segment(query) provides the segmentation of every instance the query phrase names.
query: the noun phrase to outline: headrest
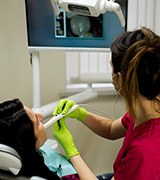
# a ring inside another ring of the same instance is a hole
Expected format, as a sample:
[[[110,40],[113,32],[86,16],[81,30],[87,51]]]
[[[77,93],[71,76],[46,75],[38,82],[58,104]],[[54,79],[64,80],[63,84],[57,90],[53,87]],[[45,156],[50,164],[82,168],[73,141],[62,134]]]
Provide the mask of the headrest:
[[[2,144],[0,144],[0,169],[7,171],[9,171],[13,173],[15,175],[17,175],[19,172],[22,166],[21,159],[19,155],[16,150],[6,145]]]

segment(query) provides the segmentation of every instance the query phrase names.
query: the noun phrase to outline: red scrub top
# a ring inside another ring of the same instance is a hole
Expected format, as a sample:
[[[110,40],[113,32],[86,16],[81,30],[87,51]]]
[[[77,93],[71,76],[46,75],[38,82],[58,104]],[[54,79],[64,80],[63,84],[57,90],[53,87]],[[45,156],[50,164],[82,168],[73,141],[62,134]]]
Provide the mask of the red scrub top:
[[[127,130],[122,147],[121,148],[114,163],[114,176],[115,180],[160,180],[160,118],[152,119],[134,128],[134,120],[127,112],[122,119],[122,123],[123,125]]]

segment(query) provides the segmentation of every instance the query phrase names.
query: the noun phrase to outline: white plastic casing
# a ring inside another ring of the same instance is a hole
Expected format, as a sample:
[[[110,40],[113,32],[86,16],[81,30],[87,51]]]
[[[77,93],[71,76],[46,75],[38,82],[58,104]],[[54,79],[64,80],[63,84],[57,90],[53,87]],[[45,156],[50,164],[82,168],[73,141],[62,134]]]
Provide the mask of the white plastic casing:
[[[0,169],[8,171],[10,171],[15,175],[17,175],[19,172],[22,166],[21,160],[17,152],[12,148],[6,145],[0,144]]]
[[[97,17],[101,14],[103,14],[107,12],[107,11],[114,12],[118,17],[122,26],[124,27],[125,25],[125,21],[120,5],[112,0],[59,0],[58,3],[59,7],[63,9],[64,11],[71,12],[75,13],[89,16],[93,16]],[[55,1],[57,0],[52,0],[50,1]],[[53,4],[54,7],[55,2]]]
[[[79,105],[75,104],[77,105],[75,105],[71,108],[69,110],[66,114],[59,114],[53,117],[48,121],[44,124],[45,130],[47,128],[60,119],[67,115],[75,110],[76,110]]]

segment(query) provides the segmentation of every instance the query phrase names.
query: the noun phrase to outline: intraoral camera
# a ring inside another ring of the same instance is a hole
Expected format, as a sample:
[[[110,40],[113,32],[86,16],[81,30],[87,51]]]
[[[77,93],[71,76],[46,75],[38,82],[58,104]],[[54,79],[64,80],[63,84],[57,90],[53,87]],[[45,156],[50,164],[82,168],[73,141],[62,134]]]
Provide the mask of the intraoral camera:
[[[126,26],[125,25],[125,21],[121,8],[119,4],[114,1],[116,0],[51,0],[52,6],[53,4],[54,13],[58,16],[62,9],[67,12],[76,13],[74,14],[79,14],[87,16],[92,16],[97,17],[101,14],[103,14],[107,12],[114,12],[118,17],[120,21],[122,27]]]

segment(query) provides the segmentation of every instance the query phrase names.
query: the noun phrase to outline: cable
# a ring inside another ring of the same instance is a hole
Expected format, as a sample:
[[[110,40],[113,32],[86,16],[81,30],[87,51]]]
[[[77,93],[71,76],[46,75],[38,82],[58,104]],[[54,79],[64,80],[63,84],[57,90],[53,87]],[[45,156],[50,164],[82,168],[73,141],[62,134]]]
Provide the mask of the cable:
[[[80,106],[84,107],[88,107],[94,110],[95,111],[96,111],[112,119],[115,119],[113,117],[106,113],[88,104],[77,104]]]

